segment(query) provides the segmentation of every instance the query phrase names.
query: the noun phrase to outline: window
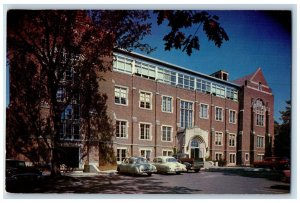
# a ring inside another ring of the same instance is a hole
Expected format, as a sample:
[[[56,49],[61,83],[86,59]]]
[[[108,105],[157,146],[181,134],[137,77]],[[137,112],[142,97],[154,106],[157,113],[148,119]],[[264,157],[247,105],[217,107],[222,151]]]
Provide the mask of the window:
[[[164,126],[162,126],[162,141],[170,141],[172,140],[171,135],[172,137],[172,127]]]
[[[223,133],[221,132],[215,132],[215,145],[217,146],[221,146],[222,145],[222,141]]]
[[[127,89],[128,88],[118,87],[116,85],[115,90],[115,104],[118,104],[127,105],[128,92]]]
[[[245,161],[249,161],[249,153],[245,153]]]
[[[148,109],[152,109],[151,108],[152,94],[148,92],[143,92],[142,90],[140,93],[140,108]]]
[[[229,163],[234,164],[236,163],[236,154],[234,153],[230,154],[229,155]]]
[[[133,60],[126,57],[121,56],[117,55],[115,55],[115,60],[113,62],[113,69],[117,71],[128,73],[132,73],[132,64]]]
[[[260,82],[259,81],[258,88],[261,92],[262,90],[262,83]]]
[[[150,160],[151,156],[151,150],[146,149],[142,149],[141,151],[140,149],[140,156],[146,158],[148,160]]]
[[[165,156],[172,156],[173,152],[172,150],[162,150],[162,155]]]
[[[258,101],[257,99],[253,105],[253,110],[254,108],[256,115],[255,113],[256,117],[256,125],[259,126],[264,126],[264,120],[265,108],[263,104],[263,101],[258,99]]]
[[[165,112],[172,113],[172,97],[164,96],[162,96],[162,111]]]
[[[150,124],[140,123],[140,139],[143,140],[149,140],[151,139],[150,128]]]
[[[263,148],[264,146],[264,137],[262,136],[257,136],[257,148]]]
[[[117,161],[122,162],[126,157],[127,153],[127,149],[119,148],[117,148],[117,153],[116,158],[117,156]]]
[[[222,121],[223,119],[223,108],[220,107],[216,107],[215,110],[215,120],[218,121]]]
[[[181,100],[180,107],[180,127],[185,128],[192,127],[193,117],[193,104],[192,102],[182,101]]]
[[[58,102],[63,102],[65,98],[65,92],[64,88],[60,87],[59,87],[56,94],[56,98]]]
[[[264,126],[264,115],[260,114],[257,113],[256,116],[256,125],[259,126]]]
[[[236,138],[235,134],[229,134],[229,146],[231,147],[235,147],[235,142]]]
[[[213,83],[212,84],[212,91],[211,89],[212,94],[217,96],[219,97],[223,97],[224,99],[225,95],[225,86],[220,85]]]
[[[197,85],[196,87],[198,91],[200,91],[204,93],[209,93],[210,95],[211,89],[211,83],[209,82],[198,78],[197,81],[196,85]]]
[[[116,123],[116,137],[121,138],[126,138],[127,136],[127,121],[125,121],[117,120]]]
[[[232,110],[229,110],[229,123],[231,123],[235,124],[236,122],[236,111]]]
[[[264,158],[264,154],[258,154],[257,157],[257,161],[262,161]]]
[[[175,86],[176,84],[176,72],[168,70],[168,69],[163,68],[159,67],[158,69],[157,76],[157,80],[160,82],[167,83],[165,84],[170,84]]]
[[[227,99],[231,99],[232,100],[237,101],[238,97],[238,91],[234,89],[227,87],[226,88],[226,95]]]
[[[195,86],[195,78],[191,76],[179,73],[178,74],[178,84],[176,84],[180,87],[188,89],[194,90]]]
[[[155,66],[150,64],[139,61],[135,61],[136,69],[136,75],[150,79],[155,80],[156,73],[155,73],[156,71]]]
[[[208,113],[209,106],[206,104],[200,104],[200,118],[208,119],[209,111]]]
[[[215,153],[215,160],[222,160],[222,155],[224,154],[220,153]]]

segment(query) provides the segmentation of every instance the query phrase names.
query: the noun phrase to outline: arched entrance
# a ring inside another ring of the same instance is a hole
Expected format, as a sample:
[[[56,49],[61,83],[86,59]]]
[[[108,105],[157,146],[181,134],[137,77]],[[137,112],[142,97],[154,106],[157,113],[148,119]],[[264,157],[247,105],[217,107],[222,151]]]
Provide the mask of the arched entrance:
[[[205,156],[206,149],[205,144],[205,143],[201,137],[196,137],[192,139],[190,143],[190,157],[193,158],[204,158]]]

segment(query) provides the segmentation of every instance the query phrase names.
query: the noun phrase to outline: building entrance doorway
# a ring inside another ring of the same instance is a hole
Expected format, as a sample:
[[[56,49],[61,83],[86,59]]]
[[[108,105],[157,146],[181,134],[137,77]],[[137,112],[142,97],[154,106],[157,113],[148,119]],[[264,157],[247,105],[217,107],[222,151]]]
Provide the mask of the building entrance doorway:
[[[190,157],[193,158],[204,158],[205,156],[205,144],[202,139],[195,138],[191,141],[190,148]]]

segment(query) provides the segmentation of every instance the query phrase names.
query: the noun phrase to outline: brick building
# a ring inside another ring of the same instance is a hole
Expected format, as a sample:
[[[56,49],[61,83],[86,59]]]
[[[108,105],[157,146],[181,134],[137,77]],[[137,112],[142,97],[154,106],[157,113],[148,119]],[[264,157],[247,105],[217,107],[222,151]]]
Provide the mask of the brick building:
[[[168,155],[179,152],[186,153],[193,157],[201,157],[212,160],[226,160],[227,166],[244,165],[250,165],[253,161],[260,160],[265,156],[272,154],[272,150],[274,138],[274,130],[273,109],[274,97],[259,67],[254,73],[234,81],[229,82],[229,73],[221,70],[209,75],[204,74],[139,54],[115,49],[112,71],[101,73],[105,80],[100,82],[101,92],[107,94],[107,112],[115,126],[115,136],[112,140],[115,155],[118,163],[127,156],[143,156],[152,160],[155,156]],[[61,156],[61,163],[66,163],[73,167],[82,169],[87,162],[97,166],[99,162],[99,145],[91,146],[87,157],[85,145],[87,139],[80,129],[80,106],[76,98],[65,110],[61,118],[60,139],[60,150],[67,154]],[[60,88],[57,93],[57,101],[63,100],[64,90]],[[69,80],[73,74],[71,69],[66,71],[65,77]],[[42,114],[46,115],[48,110],[47,105],[41,106]]]
[[[229,74],[221,70],[211,75],[207,75],[168,63],[138,54],[118,50],[113,53],[115,58],[112,71],[104,74],[105,82],[101,82],[101,88],[107,95],[108,113],[115,123],[114,151],[119,162],[126,156],[137,155],[152,159],[156,156],[165,155],[170,155],[176,152],[188,153],[193,157],[201,157],[213,160],[226,160],[227,166],[242,165],[250,165],[253,161],[262,159],[266,155],[271,154],[274,137],[273,103],[274,97],[263,75],[261,68],[257,69],[255,73],[231,82],[229,80]]]

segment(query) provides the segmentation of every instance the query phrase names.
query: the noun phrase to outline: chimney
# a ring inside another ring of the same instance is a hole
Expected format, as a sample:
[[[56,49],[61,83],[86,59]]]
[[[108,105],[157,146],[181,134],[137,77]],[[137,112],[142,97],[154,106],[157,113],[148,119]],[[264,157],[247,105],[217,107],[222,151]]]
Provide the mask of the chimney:
[[[220,70],[210,75],[212,76],[225,81],[228,81],[229,77],[229,75],[226,71],[222,70]]]

